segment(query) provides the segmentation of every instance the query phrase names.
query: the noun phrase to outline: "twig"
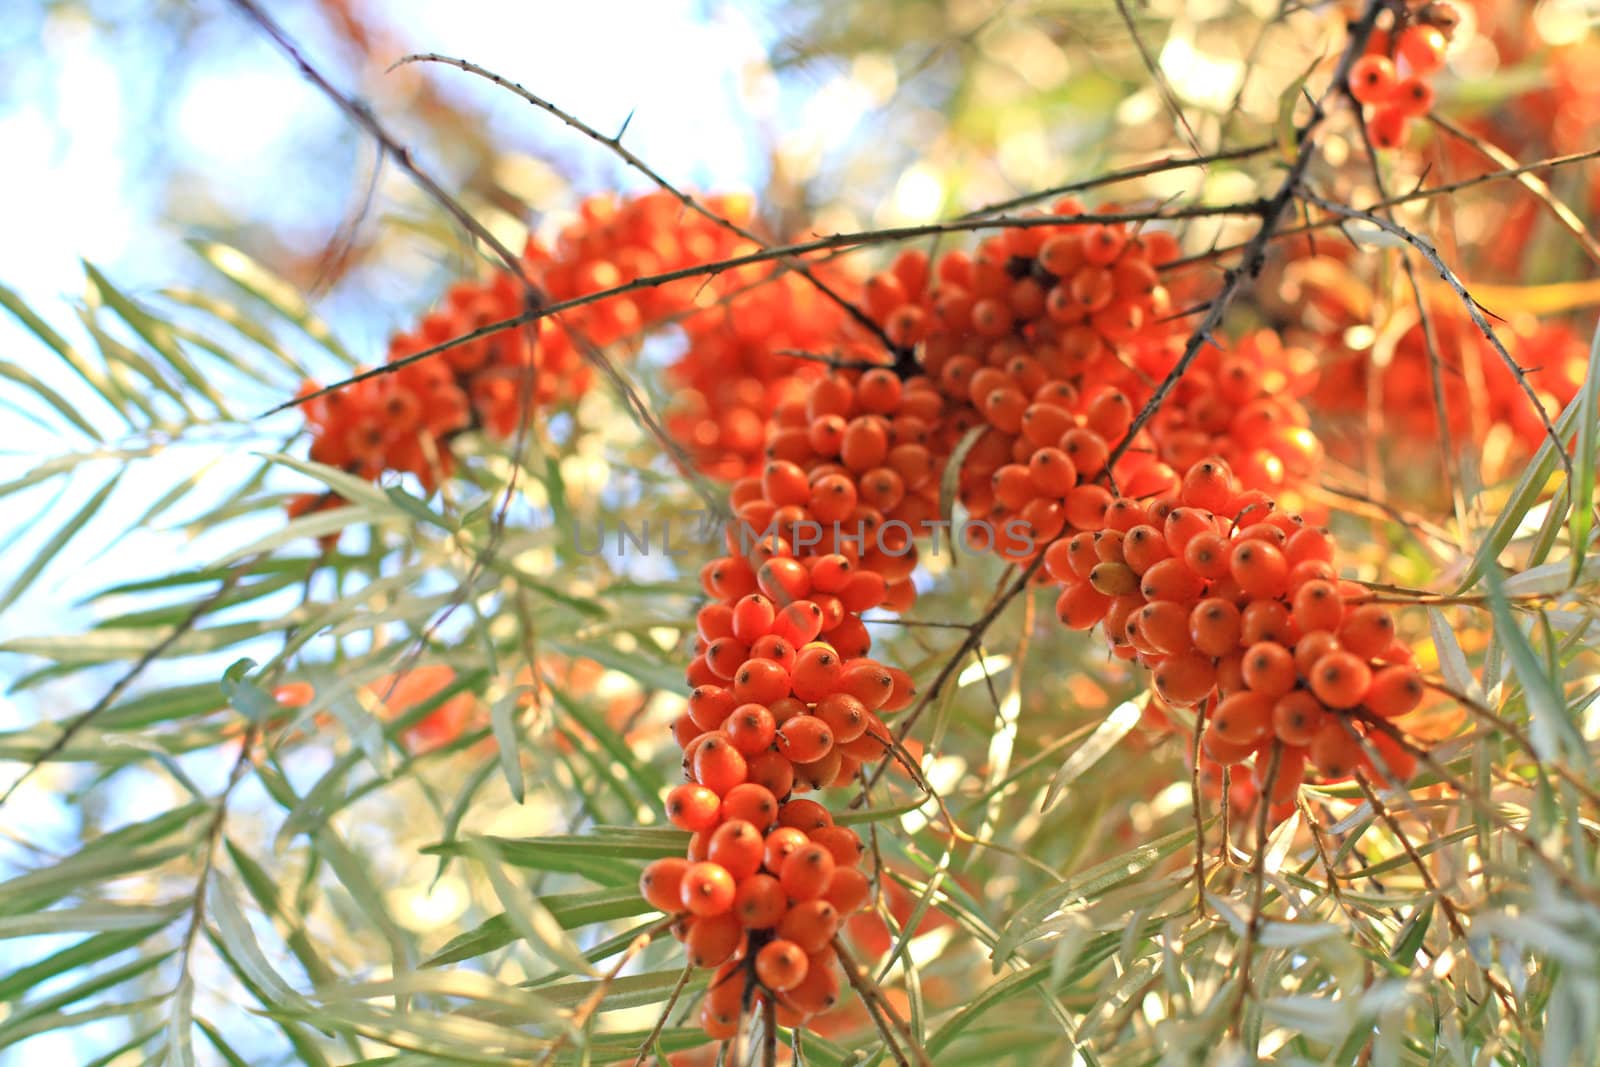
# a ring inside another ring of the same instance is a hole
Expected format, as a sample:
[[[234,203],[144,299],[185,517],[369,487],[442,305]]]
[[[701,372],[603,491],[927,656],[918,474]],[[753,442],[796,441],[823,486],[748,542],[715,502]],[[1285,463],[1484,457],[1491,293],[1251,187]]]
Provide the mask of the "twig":
[[[1366,222],[1401,239],[1420,253],[1459,297],[1468,315],[1514,376],[1525,397],[1537,413],[1570,482],[1573,475],[1570,457],[1544,407],[1527,379],[1525,371],[1512,357],[1467,289],[1430,243],[1414,232],[1370,211],[1345,206],[1306,191],[1300,195],[1331,214]]]
[[[1522,168],[1513,157],[1492,143],[1475,136],[1434,112],[1430,112],[1427,117],[1432,124],[1463,143],[1467,144],[1495,164],[1510,171],[1515,171],[1518,182],[1531,192],[1573,236],[1591,259],[1600,262],[1600,244],[1589,232],[1575,212],[1555,195],[1547,183],[1529,169]]]
[[[1125,0],[1116,0],[1117,10],[1146,68],[1183,135],[1197,158],[1202,154],[1198,139],[1184,112],[1168,80],[1154,60],[1144,43]]]
[[[920,1067],[931,1067],[931,1061],[926,1051],[912,1033],[908,1024],[901,1018],[876,985],[865,980],[863,971],[849,950],[842,937],[835,935],[833,945],[841,966],[852,986],[869,1006],[875,1005],[899,1034],[915,1063]]]
[[[642,1043],[633,1067],[643,1067],[655,1044],[664,1030],[672,1011],[693,973],[695,968],[692,962],[686,963],[654,1025]]]
[[[1267,247],[1276,233],[1316,152],[1315,131],[1327,116],[1329,98],[1346,83],[1351,65],[1364,51],[1367,40],[1375,26],[1378,14],[1388,6],[1385,0],[1369,0],[1361,20],[1351,27],[1349,41],[1334,73],[1330,87],[1314,102],[1311,114],[1298,131],[1298,150],[1275,194],[1259,206],[1260,226],[1243,248],[1242,263],[1225,271],[1221,288],[1213,298],[1205,318],[1191,334],[1177,363],[1135,416],[1122,439],[1110,453],[1106,466],[1108,472],[1128,449],[1140,430],[1153,418],[1204,346],[1212,340],[1230,305],[1246,282],[1258,278],[1265,266]]]
[[[603,134],[571,113],[536,95],[522,86],[470,61],[434,53],[408,54],[391,65],[390,70],[415,62],[434,62],[452,66],[487,80],[551,115],[584,136],[608,149],[685,207],[730,232],[765,248],[768,244],[755,234],[707,208],[695,198],[676,187],[632,151],[623,146],[620,132],[613,136]],[[892,352],[899,351],[880,326],[858,306],[817,277],[807,264],[791,256],[780,260],[785,267],[800,274],[821,293],[845,311],[860,325],[875,336]]]

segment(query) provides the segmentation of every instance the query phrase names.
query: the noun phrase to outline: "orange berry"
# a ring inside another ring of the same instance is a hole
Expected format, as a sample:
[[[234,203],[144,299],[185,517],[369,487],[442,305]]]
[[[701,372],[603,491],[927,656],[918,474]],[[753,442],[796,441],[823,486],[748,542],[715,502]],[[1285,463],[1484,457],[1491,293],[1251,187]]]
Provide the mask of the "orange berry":
[[[847,827],[835,826],[817,828],[809,833],[811,841],[828,849],[839,866],[853,866],[861,860],[862,846],[859,836],[852,830]]]
[[[665,808],[669,821],[681,829],[692,831],[702,830],[717,824],[722,801],[717,793],[703,785],[688,783],[673,787],[667,794]]]
[[[1369,54],[1359,59],[1352,65],[1349,75],[1349,82],[1352,95],[1361,103],[1376,104],[1385,99],[1393,90],[1396,80],[1396,74],[1393,62],[1386,56]]]
[[[667,857],[654,861],[645,867],[640,878],[640,895],[654,907],[673,915],[683,909],[682,885],[685,874],[691,864],[681,857]]]
[[[763,785],[752,781],[747,781],[730,790],[726,796],[722,798],[720,816],[727,822],[742,821],[752,824],[758,831],[764,832],[777,819],[778,803],[774,794]]]
[[[1425,694],[1425,684],[1416,670],[1408,666],[1393,665],[1382,668],[1375,673],[1362,702],[1374,715],[1388,719],[1407,714],[1420,704]]]
[[[1347,651],[1336,651],[1323,656],[1313,666],[1308,678],[1312,692],[1325,704],[1333,708],[1350,708],[1361,702],[1372,682],[1372,672],[1365,662]]]
[[[734,820],[722,824],[711,835],[707,856],[708,860],[721,866],[737,881],[753,875],[762,865],[764,840],[759,830],[752,824],[743,820]]]
[[[735,881],[726,869],[714,862],[702,861],[689,864],[683,873],[680,888],[680,899],[683,907],[697,916],[719,915],[729,910],[732,906],[736,891]]]
[[[809,962],[803,950],[792,941],[780,939],[768,943],[757,952],[755,959],[755,969],[758,979],[769,989],[780,992],[793,989],[805,979]]]
[[[809,843],[795,850],[783,863],[779,876],[781,884],[792,901],[801,901],[817,898],[824,894],[837,864],[830,852],[822,846],[814,843]]]
[[[1276,697],[1288,692],[1296,683],[1296,673],[1291,653],[1283,645],[1268,641],[1260,641],[1250,646],[1245,652],[1242,662],[1243,679],[1250,690]]]
[[[798,715],[786,721],[776,734],[777,751],[795,763],[810,763],[824,758],[833,748],[835,741],[832,731],[826,722],[814,715]]]
[[[1441,69],[1445,62],[1448,40],[1438,28],[1432,26],[1414,25],[1403,31],[1396,42],[1397,55],[1418,75],[1427,75]]]
[[[737,888],[732,913],[745,929],[770,929],[781,921],[788,909],[788,900],[777,878],[769,874],[758,873],[743,880]]]
[[[1307,690],[1294,690],[1278,698],[1271,708],[1271,725],[1276,737],[1286,745],[1297,746],[1309,745],[1327,723],[1327,712],[1321,703]]]
[[[1409,118],[1425,115],[1432,107],[1435,100],[1435,94],[1431,85],[1423,78],[1414,76],[1401,81],[1394,89],[1388,100],[1387,107]]]
[[[819,828],[833,825],[833,818],[826,808],[817,802],[805,799],[797,799],[785,803],[780,807],[779,820],[780,826],[796,828],[806,833]]]
[[[1251,540],[1236,544],[1229,559],[1229,570],[1234,579],[1244,591],[1253,597],[1267,598],[1280,596],[1287,591],[1288,564],[1281,550],[1272,544]]]
[[[777,932],[779,937],[793,941],[808,953],[818,953],[827,949],[840,925],[840,910],[827,899],[811,899],[798,902],[790,907],[779,924]],[[841,872],[836,870],[834,877],[838,877]],[[851,869],[850,874],[860,874]]]
[[[734,915],[729,912],[715,915],[696,917],[690,920],[686,940],[687,956],[691,965],[698,967],[714,967],[726,961],[740,949],[745,937],[745,929]]]
[[[1350,732],[1347,722],[1338,716],[1329,716],[1321,729],[1307,746],[1307,757],[1329,779],[1336,780],[1350,777],[1364,760],[1364,753],[1360,744]]]
[[[835,870],[824,899],[842,916],[851,914],[862,909],[870,898],[871,884],[866,874],[854,867],[840,867]]]
[[[794,851],[806,844],[809,840],[805,831],[791,826],[780,826],[767,834],[764,840],[763,855],[763,865],[770,872],[776,874],[781,871],[783,863]]]
[[[1163,698],[1174,704],[1195,704],[1214,691],[1216,683],[1216,670],[1210,659],[1195,651],[1168,657],[1155,667],[1152,677],[1157,691]]]
[[[1294,592],[1292,616],[1303,635],[1315,631],[1337,631],[1344,616],[1344,604],[1334,583],[1322,580],[1313,580],[1302,585]]]
[[[1375,604],[1365,604],[1353,608],[1347,613],[1338,629],[1338,633],[1341,644],[1354,655],[1363,658],[1374,658],[1390,646],[1395,637],[1395,624],[1386,606]]]
[[[1274,699],[1263,692],[1247,691],[1234,694],[1220,701],[1211,716],[1209,727],[1218,738],[1234,745],[1250,745],[1266,735],[1273,727]]]
[[[1222,599],[1213,597],[1202,600],[1194,606],[1189,615],[1189,635],[1195,647],[1208,655],[1223,656],[1237,650],[1240,640],[1241,626],[1239,609],[1231,603]]]

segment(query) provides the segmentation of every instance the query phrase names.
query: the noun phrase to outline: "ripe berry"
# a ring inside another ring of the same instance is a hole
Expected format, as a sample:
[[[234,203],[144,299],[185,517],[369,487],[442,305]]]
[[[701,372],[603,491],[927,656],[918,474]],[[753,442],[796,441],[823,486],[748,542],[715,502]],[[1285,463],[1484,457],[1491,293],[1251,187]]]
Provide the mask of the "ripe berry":
[[[768,943],[756,954],[755,969],[758,979],[769,989],[780,992],[793,989],[806,979],[809,961],[803,950],[793,942],[780,939]]]
[[[743,880],[738,886],[732,912],[745,929],[768,929],[777,925],[788,909],[788,900],[777,878],[769,874],[758,873]]]
[[[778,925],[777,932],[780,937],[794,941],[808,953],[816,953],[825,951],[838,929],[840,922],[840,911],[827,899],[809,899],[795,903],[789,908]],[[851,868],[852,873],[861,873]]]
[[[782,886],[792,901],[801,901],[817,898],[824,894],[836,866],[833,856],[827,849],[820,845],[809,843],[795,850],[783,863],[779,876]]]
[[[723,914],[731,908],[736,892],[735,880],[724,867],[714,862],[702,861],[690,864],[683,872],[680,887],[680,898],[682,906],[697,916],[707,916]]]
[[[1392,91],[1396,82],[1396,74],[1393,62],[1387,56],[1370,54],[1360,58],[1352,65],[1349,76],[1350,90],[1356,100],[1366,104],[1377,104],[1386,99]]]
[[[709,828],[717,823],[722,802],[720,795],[703,785],[689,783],[676,786],[668,792],[665,807],[668,818],[676,826],[683,830],[697,831]]]
[[[676,913],[683,908],[681,889],[685,874],[691,864],[681,857],[666,857],[652,862],[641,872],[640,887],[641,895],[654,907],[670,914]]]

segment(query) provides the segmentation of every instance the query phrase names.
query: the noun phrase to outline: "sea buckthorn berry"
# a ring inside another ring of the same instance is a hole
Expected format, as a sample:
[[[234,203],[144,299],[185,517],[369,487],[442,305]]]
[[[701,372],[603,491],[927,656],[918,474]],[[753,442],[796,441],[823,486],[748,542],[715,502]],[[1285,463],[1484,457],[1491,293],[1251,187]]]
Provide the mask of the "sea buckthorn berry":
[[[1122,547],[1126,535],[1122,531],[1107,529],[1101,529],[1094,534],[1094,547],[1095,553],[1099,560],[1106,563],[1126,563]]]
[[[688,860],[678,857],[667,857],[654,861],[644,868],[640,880],[640,895],[654,907],[671,915],[684,909],[681,892],[683,878],[690,865]]]
[[[784,939],[770,941],[757,952],[754,965],[757,977],[765,987],[777,992],[790,990],[800,985],[806,977],[809,963],[806,953],[794,942]]]
[[[1303,560],[1297,563],[1292,561],[1288,577],[1288,586],[1291,592],[1297,591],[1308,582],[1323,581],[1337,586],[1337,573],[1329,563],[1319,560]]]
[[[762,473],[762,487],[765,498],[778,505],[807,503],[811,495],[809,481],[804,470],[797,464],[782,460],[773,460],[768,462]]]
[[[735,880],[725,868],[715,862],[702,861],[689,864],[683,872],[680,887],[681,905],[696,916],[710,916],[722,914],[731,908],[736,894]]]
[[[1234,745],[1250,745],[1273,730],[1274,698],[1261,692],[1247,691],[1234,694],[1220,701],[1211,715],[1209,728],[1215,731],[1217,737]]]
[[[840,995],[839,979],[832,967],[820,960],[809,962],[805,979],[780,995],[781,999],[798,1012],[807,1017],[827,1012],[838,1004]]]
[[[1363,762],[1364,754],[1359,741],[1349,732],[1351,728],[1340,716],[1329,716],[1321,729],[1307,747],[1307,757],[1330,780],[1348,779]]]
[[[1382,604],[1364,604],[1353,608],[1347,613],[1338,629],[1340,641],[1347,650],[1359,657],[1374,658],[1392,643],[1395,637],[1395,624],[1389,612]]]
[[[692,691],[687,702],[687,713],[702,731],[718,730],[737,704],[731,691],[716,685],[701,685]]]
[[[786,606],[805,597],[810,589],[810,574],[799,561],[791,558],[772,558],[763,563],[757,573],[757,585],[776,604]]]
[[[1189,621],[1190,611],[1183,606],[1171,601],[1155,601],[1145,605],[1135,616],[1139,630],[1148,644],[1159,653],[1176,654],[1187,652],[1194,646],[1189,634]]]
[[[669,821],[682,830],[697,831],[716,825],[723,800],[718,794],[702,785],[691,783],[674,786],[668,793],[665,808]]]
[[[1276,697],[1288,692],[1296,684],[1296,673],[1291,653],[1283,645],[1269,641],[1259,641],[1246,649],[1242,662],[1243,680],[1252,691],[1261,692]]]
[[[1241,745],[1227,741],[1218,735],[1214,723],[1208,722],[1201,739],[1204,754],[1221,765],[1230,766],[1241,763],[1254,753],[1256,742]]]
[[[1104,437],[1087,427],[1077,427],[1065,432],[1060,439],[1059,447],[1073,463],[1080,478],[1091,478],[1103,471],[1109,458],[1109,448]]]
[[[809,843],[797,849],[784,861],[779,876],[781,884],[792,902],[818,898],[824,894],[837,864],[832,855],[825,847],[814,843]]]
[[[862,846],[859,836],[849,827],[835,826],[818,828],[810,833],[810,840],[828,849],[839,866],[853,866],[859,862],[862,852]]]
[[[790,907],[778,925],[778,936],[793,941],[809,954],[821,953],[828,948],[840,925],[840,910],[828,899],[818,898],[797,902]],[[836,869],[832,877],[837,880],[843,871]],[[850,868],[849,873],[860,875],[859,871]],[[831,880],[829,890],[831,895],[833,885]]]
[[[1425,685],[1417,671],[1408,666],[1392,665],[1380,669],[1375,673],[1362,702],[1373,714],[1386,719],[1405,715],[1419,706],[1425,694]]]
[[[1374,147],[1380,149],[1392,149],[1400,147],[1404,143],[1406,130],[1411,118],[1397,107],[1384,106],[1377,109],[1367,122],[1368,135]]]
[[[748,660],[750,651],[748,645],[733,637],[724,637],[712,642],[707,648],[704,658],[707,665],[716,677],[723,680],[731,679],[740,666]]]
[[[778,802],[774,794],[764,786],[754,782],[747,781],[731,789],[721,801],[720,816],[727,821],[743,821],[751,824],[759,831],[764,832],[777,820]]]
[[[1090,571],[1089,583],[1095,591],[1106,597],[1126,596],[1133,593],[1140,588],[1140,580],[1138,575],[1124,563],[1116,562],[1101,562]]]
[[[1333,557],[1333,547],[1331,539],[1324,531],[1307,527],[1292,533],[1283,547],[1286,558],[1293,566],[1309,560],[1316,560],[1331,564]]]
[[[794,785],[794,772],[792,763],[776,751],[767,751],[748,760],[747,782],[763,787],[776,798],[781,800],[789,795]]]
[[[733,676],[732,695],[737,704],[750,703],[769,705],[789,694],[791,681],[789,671],[775,661],[763,659],[755,659],[744,663]],[[797,671],[804,656],[803,651],[796,658]]]
[[[1239,649],[1241,629],[1241,618],[1239,610],[1234,604],[1219,598],[1211,597],[1198,602],[1191,611],[1189,617],[1189,635],[1195,648],[1208,655],[1215,656],[1224,656]]]
[[[1344,604],[1334,583],[1322,580],[1314,580],[1304,584],[1294,593],[1292,614],[1295,622],[1303,634],[1313,631],[1334,631],[1338,629],[1344,616]]]
[[[869,661],[857,661],[844,667],[839,674],[836,683],[838,692],[850,695],[862,704],[867,711],[875,711],[885,704],[894,690],[894,679],[887,669],[880,665]]]
[[[843,743],[857,739],[866,729],[869,712],[862,702],[845,693],[833,693],[818,701],[814,710],[815,717],[819,719],[831,730],[836,743]]]
[[[1175,556],[1181,557],[1185,554],[1189,542],[1196,536],[1203,533],[1216,533],[1216,527],[1211,515],[1203,510],[1184,506],[1173,509],[1163,521],[1163,532],[1168,544]]]
[[[1287,645],[1294,644],[1298,634],[1291,611],[1277,600],[1255,600],[1245,606],[1241,614],[1241,642],[1247,646],[1266,641]]]
[[[702,607],[696,615],[697,631],[700,637],[708,643],[722,637],[734,636],[733,621],[733,609],[729,605],[721,603],[711,603]]]
[[[1205,591],[1205,581],[1178,558],[1170,558],[1154,564],[1143,576],[1138,587],[1145,598],[1151,600],[1169,600],[1186,603],[1196,600]]]
[[[1395,87],[1388,101],[1388,106],[1408,117],[1416,117],[1426,114],[1432,107],[1436,96],[1430,83],[1420,77],[1413,76],[1402,81]]]
[[[693,758],[694,779],[719,795],[723,795],[747,779],[748,765],[744,757],[725,736],[710,734],[700,744]]]
[[[784,608],[776,617],[771,628],[773,634],[782,638],[797,648],[814,640],[821,631],[824,619],[822,609],[813,600],[799,600]]]
[[[1433,26],[1410,26],[1400,34],[1397,43],[1397,53],[1416,75],[1426,75],[1437,72],[1444,64],[1449,41],[1441,30]]]
[[[1326,630],[1317,630],[1300,636],[1295,642],[1292,650],[1297,672],[1302,676],[1308,676],[1315,663],[1324,655],[1342,649],[1336,635]]]
[[[1366,104],[1379,104],[1388,97],[1396,84],[1396,74],[1393,62],[1387,56],[1370,54],[1359,58],[1350,68],[1349,79],[1351,92],[1355,99]]]
[[[1154,668],[1152,677],[1158,693],[1165,699],[1174,704],[1194,704],[1203,699],[1214,690],[1216,682],[1216,670],[1210,659],[1196,652],[1189,652],[1178,655],[1170,656]]]
[[[755,756],[770,747],[774,739],[777,727],[771,712],[763,705],[750,703],[738,706],[724,723],[724,729],[731,743],[745,757]]]
[[[786,666],[793,663],[795,652],[794,645],[775,634],[769,634],[756,640],[750,649],[750,658],[755,659],[767,659]]]
[[[686,940],[687,956],[691,965],[697,967],[714,967],[728,960],[738,951],[745,938],[745,929],[732,913],[714,915],[694,918],[689,922],[689,931]]]
[[[836,594],[846,610],[858,613],[866,611],[881,604],[887,588],[887,583],[883,575],[869,570],[857,570]]]
[[[1236,544],[1230,557],[1229,568],[1233,578],[1245,592],[1254,597],[1263,598],[1282,596],[1287,590],[1288,564],[1281,550],[1272,544],[1251,540]]]
[[[1125,533],[1122,544],[1124,561],[1138,574],[1142,575],[1158,562],[1171,557],[1172,553],[1162,532],[1148,522],[1134,526]]]
[[[1214,531],[1207,530],[1196,534],[1190,538],[1183,551],[1184,562],[1195,573],[1208,580],[1220,579],[1229,575],[1232,547],[1226,539]]]
[[[783,863],[794,851],[807,843],[809,839],[805,831],[792,826],[780,826],[767,834],[764,840],[763,857],[763,867],[774,875],[781,871]]]
[[[1180,498],[1183,505],[1216,513],[1225,512],[1235,493],[1233,476],[1227,465],[1219,459],[1213,458],[1202,461],[1191,468],[1183,477]]]
[[[871,896],[871,882],[865,873],[853,866],[836,868],[824,898],[840,916],[847,916],[864,908]]]
[[[834,825],[832,817],[825,807],[814,801],[803,799],[797,799],[785,803],[780,807],[779,820],[780,826],[797,828],[807,833],[820,828]]]
[[[788,909],[788,900],[777,878],[769,874],[758,873],[741,881],[736,891],[732,913],[745,929],[771,929],[781,921]]]
[[[1312,692],[1325,704],[1333,708],[1350,708],[1360,703],[1372,681],[1372,672],[1365,662],[1346,650],[1326,654],[1314,664],[1308,678]]]
[[[1326,709],[1308,690],[1294,690],[1278,698],[1272,707],[1272,728],[1276,737],[1286,745],[1297,746],[1308,746],[1321,731],[1327,722],[1328,716]]]
[[[1111,598],[1097,591],[1088,581],[1072,581],[1065,586],[1056,603],[1057,618],[1070,629],[1079,630],[1090,629],[1104,618],[1111,604]]]
[[[775,608],[770,600],[757,592],[741,598],[734,606],[732,616],[733,636],[748,644],[769,633],[776,615]]]
[[[786,721],[778,731],[776,737],[777,748],[780,753],[795,763],[810,763],[824,758],[834,746],[834,735],[826,722],[814,715],[800,715]]]
[[[1076,485],[1077,473],[1072,461],[1061,449],[1053,447],[1045,447],[1037,450],[1029,460],[1027,467],[1033,490],[1055,497],[1063,497]]]
[[[820,789],[830,787],[837,781],[843,765],[843,753],[836,747],[831,747],[825,755],[814,761],[794,763],[797,786],[802,786],[808,789]]]
[[[759,871],[762,862],[764,840],[760,831],[751,823],[741,820],[734,820],[722,824],[712,834],[708,850],[708,858],[711,862],[720,864],[737,882]]]
[[[855,393],[858,406],[863,411],[879,414],[890,414],[899,407],[902,395],[902,382],[894,372],[886,368],[866,371],[857,382]]]

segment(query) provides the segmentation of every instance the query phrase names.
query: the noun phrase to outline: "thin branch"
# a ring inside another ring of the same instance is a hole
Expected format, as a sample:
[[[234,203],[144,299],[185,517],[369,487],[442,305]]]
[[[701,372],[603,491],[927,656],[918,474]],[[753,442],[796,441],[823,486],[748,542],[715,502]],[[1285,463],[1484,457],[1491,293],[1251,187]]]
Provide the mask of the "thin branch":
[[[1348,43],[1334,73],[1330,87],[1317,99],[1307,120],[1298,130],[1298,149],[1276,193],[1259,207],[1260,226],[1244,247],[1242,263],[1225,271],[1222,286],[1213,298],[1205,319],[1191,334],[1178,361],[1133,420],[1121,441],[1111,452],[1105,468],[1109,471],[1127,450],[1141,429],[1153,418],[1204,346],[1212,341],[1230,305],[1248,280],[1253,282],[1265,268],[1266,252],[1316,153],[1315,132],[1327,116],[1329,99],[1346,84],[1350,67],[1364,51],[1367,40],[1375,26],[1378,14],[1388,6],[1385,0],[1369,0],[1363,18],[1351,27]]]
[[[1150,75],[1162,97],[1164,102],[1176,121],[1176,126],[1182,133],[1196,157],[1202,156],[1202,151],[1198,139],[1184,112],[1180,103],[1168,80],[1157,64],[1144,43],[1125,0],[1116,0],[1117,10],[1147,71]]]
[[[1494,331],[1480,307],[1460,280],[1444,261],[1432,244],[1411,230],[1370,211],[1347,207],[1305,190],[1302,196],[1328,213],[1368,223],[1403,240],[1423,256],[1458,296],[1472,321],[1515,377],[1524,396],[1538,414],[1548,437],[1552,442],[1569,481],[1573,475],[1570,457],[1548,414],[1528,380],[1525,371],[1514,359]]]
[[[470,61],[434,53],[409,54],[396,61],[389,70],[415,62],[434,62],[451,66],[485,79],[551,115],[579,133],[609,150],[687,208],[734,234],[766,249],[767,243],[755,234],[707,208],[695,198],[676,187],[642,159],[622,144],[622,133],[612,136],[603,134],[571,113],[536,95],[522,86]],[[784,257],[781,261],[785,267],[800,274],[821,293],[836,304],[861,326],[876,337],[892,352],[899,351],[880,326],[858,306],[817,277],[808,264],[792,257]]]

